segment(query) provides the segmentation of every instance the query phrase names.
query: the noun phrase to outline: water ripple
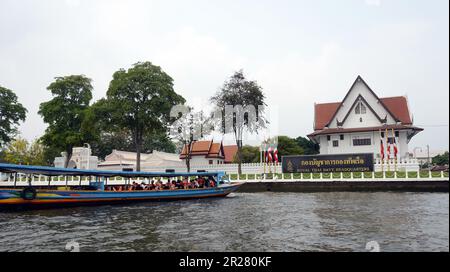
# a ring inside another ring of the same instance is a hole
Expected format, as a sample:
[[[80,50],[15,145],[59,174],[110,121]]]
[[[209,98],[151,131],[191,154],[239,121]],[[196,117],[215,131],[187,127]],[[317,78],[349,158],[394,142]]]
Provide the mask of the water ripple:
[[[365,251],[366,243],[373,240],[379,243],[382,251],[449,251],[449,194],[411,193],[315,193],[307,194],[285,193],[259,193],[257,194],[237,194],[233,197],[222,199],[198,200],[179,202],[138,204],[134,205],[91,207],[18,213],[0,213],[0,251],[64,251],[67,242],[74,241],[79,243],[82,251]]]

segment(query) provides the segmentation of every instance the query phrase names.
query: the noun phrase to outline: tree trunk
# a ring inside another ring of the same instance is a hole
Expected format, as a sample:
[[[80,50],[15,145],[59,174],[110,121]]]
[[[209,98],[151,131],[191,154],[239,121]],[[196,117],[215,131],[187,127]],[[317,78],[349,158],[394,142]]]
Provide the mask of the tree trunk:
[[[69,146],[66,150],[66,157],[64,165],[64,168],[68,168],[69,163],[71,159],[73,153],[73,149],[71,145],[70,148]]]
[[[186,160],[187,172],[189,173],[191,170],[190,160],[191,156],[191,150],[192,142],[189,142],[187,146],[186,156]]]
[[[241,175],[242,175],[242,140],[238,140],[237,142],[238,148],[237,154],[238,164],[238,174]]]
[[[135,140],[136,148],[136,171],[139,172],[141,171],[141,157],[142,141],[142,137],[138,131],[136,134]]]

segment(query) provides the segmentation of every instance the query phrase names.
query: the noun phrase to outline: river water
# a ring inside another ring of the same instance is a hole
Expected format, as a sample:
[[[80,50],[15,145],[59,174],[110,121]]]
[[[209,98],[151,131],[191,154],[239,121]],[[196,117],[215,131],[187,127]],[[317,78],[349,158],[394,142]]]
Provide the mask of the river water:
[[[227,198],[158,203],[147,203],[119,206],[88,207],[15,213],[0,213],[0,251],[66,251],[67,244],[73,245],[81,251],[296,251],[366,251],[367,242],[375,241],[382,251],[449,251],[449,193],[372,193],[255,193],[249,194],[237,193]]]

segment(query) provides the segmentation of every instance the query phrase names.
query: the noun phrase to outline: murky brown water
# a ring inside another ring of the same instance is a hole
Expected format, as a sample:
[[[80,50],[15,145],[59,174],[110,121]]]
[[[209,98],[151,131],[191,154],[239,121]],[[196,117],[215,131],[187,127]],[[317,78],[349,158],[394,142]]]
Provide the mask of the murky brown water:
[[[449,251],[449,193],[312,193],[308,194],[290,193],[266,193],[244,194],[240,193],[228,198],[164,203],[149,203],[121,206],[90,207],[17,213],[0,213],[0,251],[65,251],[67,243],[73,241],[78,243],[81,251],[366,251],[366,242],[377,241],[382,251]]]

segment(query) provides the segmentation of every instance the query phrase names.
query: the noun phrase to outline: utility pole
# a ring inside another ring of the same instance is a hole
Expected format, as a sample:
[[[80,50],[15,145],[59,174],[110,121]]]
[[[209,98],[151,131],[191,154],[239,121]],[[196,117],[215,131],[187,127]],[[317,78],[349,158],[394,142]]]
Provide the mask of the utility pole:
[[[431,164],[430,158],[430,154],[429,145],[427,145],[427,160],[428,164]]]

